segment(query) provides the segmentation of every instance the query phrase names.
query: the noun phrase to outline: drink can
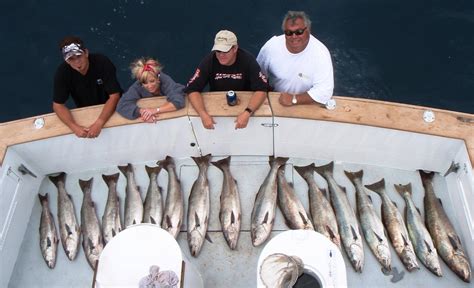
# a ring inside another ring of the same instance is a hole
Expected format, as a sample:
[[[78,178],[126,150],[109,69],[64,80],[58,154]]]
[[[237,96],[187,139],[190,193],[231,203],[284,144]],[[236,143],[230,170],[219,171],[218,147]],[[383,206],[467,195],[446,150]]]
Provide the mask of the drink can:
[[[230,106],[235,106],[237,103],[237,95],[233,90],[229,90],[226,94],[227,104]]]

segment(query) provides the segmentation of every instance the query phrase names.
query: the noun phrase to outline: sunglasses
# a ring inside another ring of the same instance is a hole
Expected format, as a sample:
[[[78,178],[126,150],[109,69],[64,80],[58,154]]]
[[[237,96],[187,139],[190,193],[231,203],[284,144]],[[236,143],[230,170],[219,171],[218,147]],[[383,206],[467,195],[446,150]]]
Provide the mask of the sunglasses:
[[[293,30],[295,31],[289,30],[285,30],[284,33],[286,36],[290,36],[295,35],[299,36],[303,34],[307,28],[306,26],[305,28],[301,29]]]

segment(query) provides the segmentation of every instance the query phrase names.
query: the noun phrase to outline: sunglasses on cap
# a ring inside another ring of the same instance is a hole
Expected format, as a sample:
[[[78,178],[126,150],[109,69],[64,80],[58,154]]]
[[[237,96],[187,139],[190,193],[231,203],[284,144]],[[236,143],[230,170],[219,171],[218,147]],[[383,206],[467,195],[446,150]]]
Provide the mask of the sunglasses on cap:
[[[302,29],[292,30],[285,30],[284,33],[286,36],[291,36],[295,34],[295,35],[299,36],[303,34],[307,28],[308,27],[306,27]]]

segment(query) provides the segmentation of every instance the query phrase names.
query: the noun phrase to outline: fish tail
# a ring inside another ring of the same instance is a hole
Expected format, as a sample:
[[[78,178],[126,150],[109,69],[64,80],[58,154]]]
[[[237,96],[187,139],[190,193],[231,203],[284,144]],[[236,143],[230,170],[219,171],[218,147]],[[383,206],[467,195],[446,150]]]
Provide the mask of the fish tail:
[[[47,193],[44,195],[38,194],[38,196],[40,201],[41,202],[39,203],[48,202],[48,193]]]
[[[132,169],[132,165],[129,163],[126,165],[122,166],[118,166],[118,169],[126,176],[127,176],[127,172],[128,172]]]
[[[412,192],[411,183],[409,183],[405,185],[399,184],[394,184],[394,186],[397,192],[401,194],[402,196],[402,198],[404,194],[407,193],[411,196],[410,197],[412,196]]]
[[[145,168],[147,173],[150,178],[152,174],[154,174],[158,175],[160,172],[162,168],[161,166],[152,167],[145,165]]]
[[[294,168],[298,173],[300,175],[304,178],[305,177],[304,175],[308,174],[312,175],[312,174],[314,170],[314,163],[312,163],[306,166],[294,166]]]
[[[59,182],[61,182],[65,183],[66,175],[66,173],[65,172],[61,172],[56,176],[49,176],[50,181],[57,187],[58,187]]]
[[[433,178],[435,173],[431,171],[432,172],[426,172],[422,170],[418,170],[421,178],[424,181],[431,181]]]
[[[383,177],[382,179],[374,183],[367,185],[365,185],[366,188],[372,191],[373,191],[378,194],[381,195],[384,193],[385,183],[385,181]]]
[[[210,163],[217,167],[221,170],[224,170],[225,167],[229,167],[231,159],[231,156],[229,156],[225,158],[218,161],[212,162]]]
[[[334,166],[334,162],[332,161],[327,164],[320,166],[315,166],[314,168],[317,173],[321,175],[323,175],[325,173],[332,173],[333,171]]]
[[[200,167],[204,165],[205,166],[207,166],[212,156],[211,154],[207,154],[207,155],[199,157],[191,157],[198,166]]]
[[[90,180],[83,180],[79,179],[79,184],[83,192],[84,193],[91,188],[93,180],[93,178],[88,179]]]
[[[352,181],[359,180],[361,180],[363,176],[363,170],[360,170],[355,172],[351,172],[344,170],[345,175]]]
[[[116,174],[108,175],[102,174],[102,177],[105,182],[108,186],[110,186],[109,183],[117,183],[117,182],[119,178],[120,173],[114,173]]]
[[[166,169],[166,168],[169,164],[173,162],[173,160],[170,156],[166,156],[165,159],[157,161],[157,163],[155,163],[161,167]]]
[[[274,158],[272,162],[273,163],[276,165],[280,166],[285,165],[285,163],[290,159],[287,157],[276,157],[278,158]]]

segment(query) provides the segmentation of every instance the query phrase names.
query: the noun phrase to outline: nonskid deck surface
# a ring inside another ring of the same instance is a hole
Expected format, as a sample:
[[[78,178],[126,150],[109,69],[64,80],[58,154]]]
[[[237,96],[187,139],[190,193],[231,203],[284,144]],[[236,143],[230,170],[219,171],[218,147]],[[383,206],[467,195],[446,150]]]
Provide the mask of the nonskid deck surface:
[[[234,157],[231,161],[231,171],[238,184],[242,206],[242,229],[236,251],[229,250],[222,234],[218,217],[219,207],[219,199],[223,176],[219,169],[211,165],[208,172],[211,200],[211,211],[208,233],[213,243],[205,241],[199,257],[195,258],[190,255],[186,237],[186,219],[177,240],[183,252],[199,271],[204,281],[204,287],[256,287],[256,273],[258,257],[265,244],[258,247],[252,247],[250,236],[250,219],[255,196],[270,168],[267,157]],[[90,287],[94,273],[86,261],[82,247],[75,261],[68,261],[60,243],[56,266],[52,271],[47,267],[42,258],[39,246],[39,222],[41,211],[40,203],[36,201],[8,287]],[[347,259],[346,252],[342,252],[346,266],[348,287],[394,287],[402,285],[404,287],[469,287],[469,284],[463,282],[440,260],[444,277],[438,278],[420,263],[421,269],[411,273],[405,269],[391,246],[392,267],[400,273],[395,276],[382,274],[380,266],[364,241],[365,264],[361,274],[355,272]],[[385,177],[387,191],[391,199],[396,202],[399,209],[403,213],[405,204],[402,198],[393,188],[393,184],[406,184],[411,182],[413,187],[413,200],[423,214],[423,190],[420,178],[416,171],[407,171],[363,165],[335,162],[334,176],[339,185],[346,187],[351,206],[355,209],[355,189],[342,170],[355,171],[364,170],[363,184],[371,184]],[[119,172],[115,166],[108,168],[67,175],[66,188],[74,202],[77,218],[80,219],[80,210],[83,195],[78,184],[78,180],[94,177],[92,198],[96,205],[97,215],[101,220],[107,197],[107,187],[101,176],[103,174],[113,174]],[[290,158],[286,166],[286,179],[294,183],[295,191],[308,212],[308,202],[307,185],[303,178],[293,169],[293,165],[301,166],[313,163],[319,166],[329,162],[324,160]],[[198,174],[198,168],[190,158],[175,159],[178,174],[181,181],[185,202],[185,211],[187,211],[187,201],[192,185]],[[436,194],[442,199],[447,215],[454,215],[451,199],[445,191],[446,183],[441,176],[436,175],[434,180]],[[149,181],[143,165],[155,166],[155,161],[147,163],[133,163],[136,179],[144,200]],[[50,207],[57,224],[57,191],[55,186],[45,177],[38,193],[49,193]],[[272,237],[288,229],[278,208]],[[121,173],[118,184],[118,192],[121,202],[123,218],[126,180]],[[163,197],[166,197],[167,179],[167,171],[161,171],[157,182],[163,189]],[[374,206],[380,215],[380,198],[374,193],[370,193]],[[322,188],[327,187],[325,180],[315,173],[316,183]],[[456,230],[460,231],[456,219],[451,219]],[[459,235],[463,244],[468,245],[463,236]],[[213,157],[213,162],[224,157]],[[399,280],[395,284],[391,280]],[[37,197],[34,192],[31,197]]]

